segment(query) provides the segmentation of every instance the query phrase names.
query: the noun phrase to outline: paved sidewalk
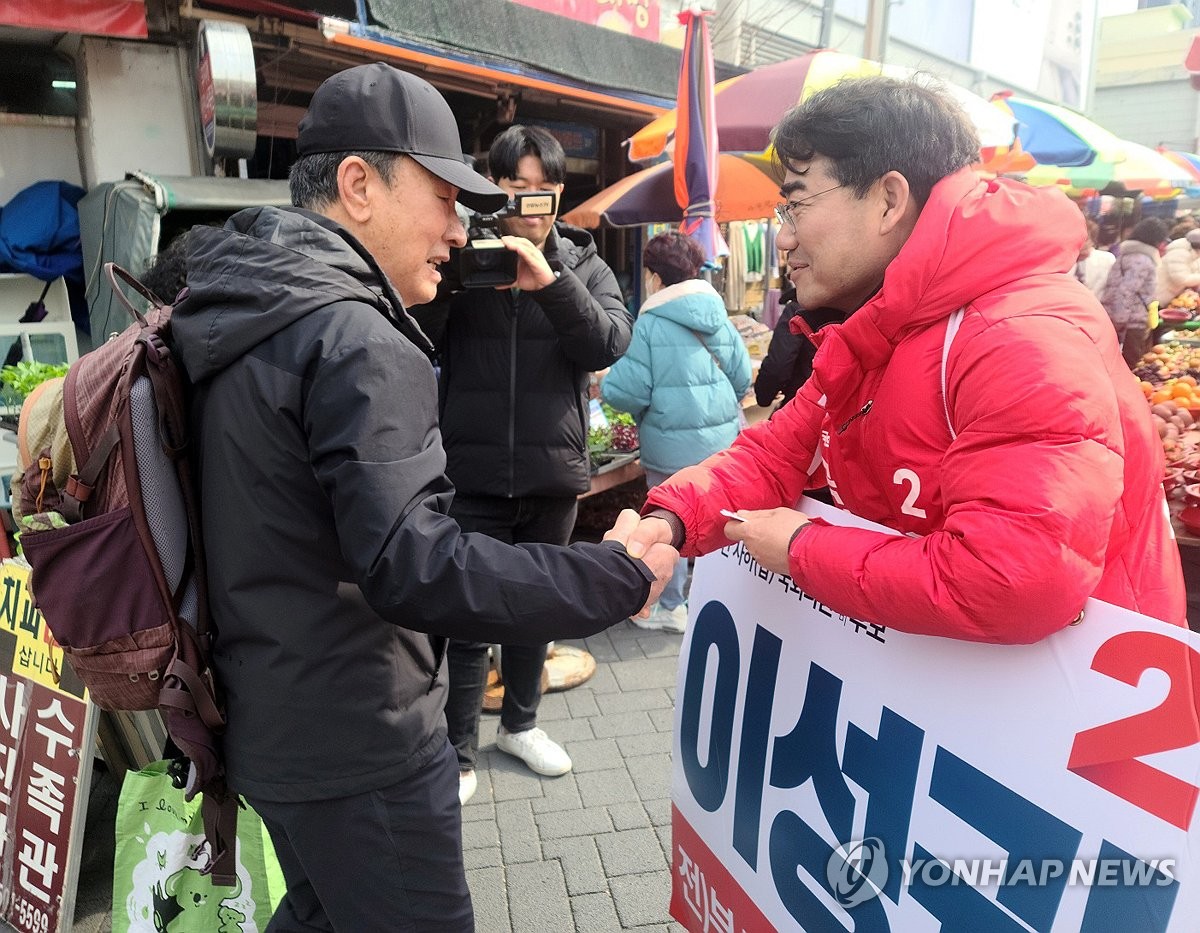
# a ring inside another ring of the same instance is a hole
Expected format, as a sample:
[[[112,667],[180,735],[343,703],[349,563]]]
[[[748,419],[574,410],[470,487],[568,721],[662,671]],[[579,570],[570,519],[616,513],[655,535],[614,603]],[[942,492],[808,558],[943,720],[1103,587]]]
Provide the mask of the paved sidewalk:
[[[670,750],[677,657],[682,636],[642,630],[625,621],[592,639],[563,642],[587,648],[597,660],[597,672],[585,685],[543,697],[538,724],[573,757],[573,772],[558,778],[541,778],[493,745],[500,717],[485,714],[481,720],[479,788],[462,813],[465,862],[475,907],[478,933],[613,933],[630,930],[646,933],[678,933],[684,929],[667,915],[670,890]],[[107,775],[93,779],[74,927],[76,933],[111,933],[112,837],[116,798],[115,782]]]
[[[478,933],[606,933],[627,930],[655,933],[683,930],[668,915],[670,888],[670,755],[677,656],[682,636],[642,630],[625,621],[598,636],[574,644],[587,648],[598,662],[595,676],[582,686],[543,697],[538,724],[571,754],[574,771],[559,778],[541,778],[493,745],[499,717],[485,715],[481,723],[479,789],[462,813],[465,862],[475,907]]]

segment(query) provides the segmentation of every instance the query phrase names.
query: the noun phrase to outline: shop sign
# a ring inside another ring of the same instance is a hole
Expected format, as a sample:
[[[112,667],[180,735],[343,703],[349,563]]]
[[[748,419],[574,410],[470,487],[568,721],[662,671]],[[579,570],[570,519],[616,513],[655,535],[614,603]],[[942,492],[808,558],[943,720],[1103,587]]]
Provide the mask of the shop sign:
[[[71,928],[98,710],[87,702],[85,688],[62,662],[62,652],[49,633],[40,612],[33,607],[28,585],[28,570],[13,562],[0,565],[0,900],[3,920],[19,933],[47,933]]]
[[[245,158],[253,155],[257,137],[257,84],[252,43],[247,27],[237,23],[204,20],[199,23],[197,34],[195,75],[198,99],[198,115],[206,152],[211,157]]]
[[[904,633],[838,613],[783,575],[764,569],[739,542],[697,561],[690,601],[692,614],[680,659],[672,761],[673,859],[671,913],[688,931],[861,930],[917,932],[998,930],[1049,933],[1191,933],[1200,908],[1200,635],[1091,599],[1081,622],[1032,645],[988,645]],[[869,525],[813,504],[831,523]]]
[[[659,0],[513,0],[523,5],[652,41],[659,41]]]
[[[555,121],[540,121],[539,124],[554,136],[562,146],[567,158],[595,160],[600,157],[600,133],[598,128],[584,124]]]

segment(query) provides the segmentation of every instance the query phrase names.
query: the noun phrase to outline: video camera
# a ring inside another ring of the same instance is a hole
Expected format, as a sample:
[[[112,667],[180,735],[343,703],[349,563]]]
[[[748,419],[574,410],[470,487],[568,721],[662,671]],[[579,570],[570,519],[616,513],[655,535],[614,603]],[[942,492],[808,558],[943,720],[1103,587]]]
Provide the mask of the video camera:
[[[502,210],[492,214],[473,214],[468,229],[468,244],[459,252],[459,269],[461,285],[467,288],[507,286],[514,284],[517,278],[518,255],[505,247],[497,232],[500,221],[512,217],[552,216],[557,213],[557,194],[552,191],[517,193]]]

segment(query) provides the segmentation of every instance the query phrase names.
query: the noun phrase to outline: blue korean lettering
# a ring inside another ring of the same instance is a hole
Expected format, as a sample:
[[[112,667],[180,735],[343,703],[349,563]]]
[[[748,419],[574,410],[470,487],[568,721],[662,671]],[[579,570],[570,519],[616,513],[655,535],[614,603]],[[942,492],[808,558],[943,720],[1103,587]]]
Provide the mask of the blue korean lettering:
[[[1039,933],[1051,930],[1068,878],[1065,872],[1054,878],[1039,869],[1044,861],[1068,865],[1077,852],[1082,837],[1079,831],[951,753],[938,746],[930,784],[929,797],[1008,851],[1008,864],[997,895],[997,901]],[[968,884],[924,884],[924,873],[915,873],[910,888],[911,895],[934,916],[943,921],[943,933],[977,933],[984,930],[1021,930],[994,903],[972,890]],[[1038,869],[1036,883],[1014,877],[1022,862],[1032,862]],[[933,858],[919,845],[914,847],[914,860]]]
[[[1151,869],[1143,862],[1106,840],[1100,846],[1099,863],[1120,863],[1121,871],[1119,877],[1126,884],[1092,884],[1080,933],[1123,933],[1134,930],[1144,933],[1163,933],[1167,928],[1179,888],[1178,879],[1170,878],[1157,868]]]
[[[745,694],[745,706],[743,714],[733,824],[733,846],[751,868],[757,870],[757,857],[767,749],[782,643],[781,639],[760,626],[756,626]]]
[[[680,746],[683,770],[693,797],[704,810],[714,812],[721,807],[728,785],[734,717],[739,678],[740,651],[736,626],[728,609],[718,601],[711,601],[702,608],[695,621],[681,704]],[[707,663],[712,645],[716,647],[716,673],[712,705],[712,719],[707,746],[707,763],[701,765],[699,753],[699,731]]]

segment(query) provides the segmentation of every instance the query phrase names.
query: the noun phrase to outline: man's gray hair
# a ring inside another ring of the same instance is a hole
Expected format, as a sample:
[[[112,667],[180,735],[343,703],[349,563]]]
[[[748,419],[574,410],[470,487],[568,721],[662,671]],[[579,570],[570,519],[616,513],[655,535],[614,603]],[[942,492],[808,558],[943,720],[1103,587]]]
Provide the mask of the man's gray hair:
[[[338,197],[337,173],[341,162],[348,157],[357,156],[373,168],[385,183],[390,186],[395,166],[403,156],[399,153],[376,151],[346,151],[340,152],[316,153],[300,157],[291,167],[288,180],[291,199],[294,206],[311,210],[318,210],[335,202]]]

